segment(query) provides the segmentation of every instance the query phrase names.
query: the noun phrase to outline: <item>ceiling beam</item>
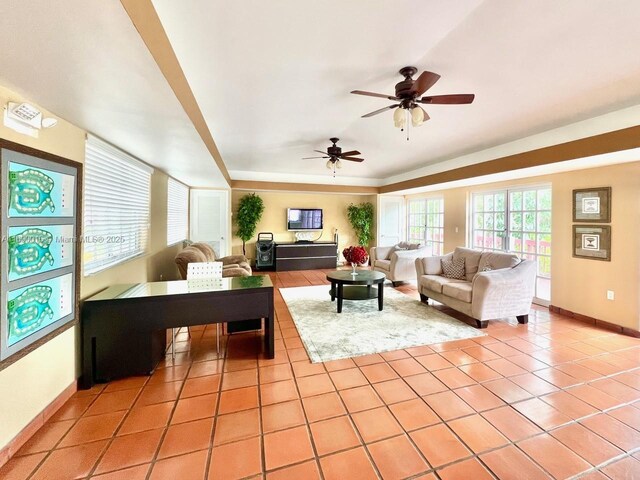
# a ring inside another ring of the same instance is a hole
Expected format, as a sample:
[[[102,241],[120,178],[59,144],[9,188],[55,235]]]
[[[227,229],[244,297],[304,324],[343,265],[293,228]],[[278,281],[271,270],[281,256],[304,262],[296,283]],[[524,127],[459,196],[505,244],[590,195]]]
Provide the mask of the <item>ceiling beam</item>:
[[[231,179],[227,169],[189,84],[172,47],[151,0],[122,0],[120,1],[132,22],[182,106],[228,184],[231,185]]]
[[[232,189],[249,190],[301,192],[317,192],[332,193],[355,194],[375,194],[379,193],[379,187],[371,186],[326,185],[322,184],[291,183],[281,182],[268,182],[240,180],[232,180],[231,185]]]
[[[627,128],[538,149],[512,155],[476,164],[449,170],[396,183],[386,185],[379,187],[379,193],[389,193],[482,176],[561,162],[640,147],[640,125]]]

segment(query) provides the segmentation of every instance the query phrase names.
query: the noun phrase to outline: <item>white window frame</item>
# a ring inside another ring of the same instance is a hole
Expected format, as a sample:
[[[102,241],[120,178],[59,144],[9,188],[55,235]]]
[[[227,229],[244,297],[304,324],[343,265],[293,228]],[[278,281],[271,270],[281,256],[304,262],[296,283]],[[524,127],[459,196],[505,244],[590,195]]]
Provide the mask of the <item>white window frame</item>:
[[[537,265],[536,294],[539,290],[539,282],[544,281],[551,282],[551,273],[550,269],[553,239],[552,224],[549,232],[540,230],[539,214],[547,214],[551,222],[553,203],[553,197],[551,197],[551,208],[547,209],[539,208],[539,198],[536,192],[536,208],[532,210],[525,209],[523,197],[520,208],[513,208],[511,202],[511,194],[520,192],[535,191],[546,189],[552,191],[552,184],[534,184],[532,185],[518,185],[497,190],[476,191],[471,193],[469,201],[469,224],[467,246],[471,248],[493,251],[503,251],[516,254],[521,258],[535,260]],[[493,217],[493,228],[489,229],[484,228],[478,230],[494,232],[494,247],[480,246],[474,244],[475,220],[475,196],[494,194],[494,205],[495,203],[495,194],[504,194],[505,209],[504,230],[495,228],[496,218],[495,205],[491,213]],[[537,248],[535,252],[527,251],[524,247],[525,235],[534,236]],[[524,226],[524,213],[532,214],[535,226],[533,230],[526,230]],[[549,247],[543,250],[538,239],[545,236],[549,237]],[[548,306],[549,299],[536,296],[533,301],[538,304]],[[519,229],[514,224],[514,214],[522,216]],[[511,234],[521,235],[520,248],[516,248],[516,236]],[[495,243],[498,238],[502,238],[502,248],[495,248]]]
[[[83,216],[83,268],[85,276],[92,275],[126,261],[145,254],[148,247],[150,231],[150,204],[152,168],[123,151],[89,134],[86,141],[86,150],[84,171]]]
[[[470,193],[469,223],[467,247],[475,249],[479,249],[485,251],[497,251],[499,252],[508,251],[506,246],[508,209],[507,207],[509,195],[509,188],[503,188],[505,189],[493,190],[475,191]],[[495,228],[498,212],[495,207],[495,198],[496,194],[504,194],[505,209],[504,228],[500,229]],[[493,246],[475,244],[474,232],[478,230],[485,232],[493,232],[494,240]],[[475,209],[475,198],[477,194],[482,196],[493,195],[494,197],[492,206],[489,209],[486,205],[478,212]],[[490,216],[492,220],[492,228],[485,228],[487,224],[483,223],[483,228],[477,229],[474,222],[476,213],[483,213],[483,218]],[[505,248],[496,248],[495,244],[500,237]]]
[[[188,238],[189,226],[189,187],[169,176],[167,184],[167,246],[171,246],[181,242]]]
[[[432,250],[432,255],[442,255],[444,247],[444,200],[443,196],[430,196],[407,200],[407,241],[413,243],[420,243],[426,246],[430,246]],[[432,211],[428,211],[431,207]]]

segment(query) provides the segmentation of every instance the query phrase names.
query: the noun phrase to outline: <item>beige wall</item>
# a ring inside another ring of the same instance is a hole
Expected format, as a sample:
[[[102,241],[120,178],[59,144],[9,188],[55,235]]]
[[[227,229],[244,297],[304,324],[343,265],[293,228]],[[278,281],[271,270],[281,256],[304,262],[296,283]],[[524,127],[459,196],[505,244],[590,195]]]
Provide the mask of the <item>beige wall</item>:
[[[640,182],[640,162],[631,164],[585,170],[558,175],[553,182],[553,201],[555,206],[553,213],[553,252],[558,252],[552,259],[552,305],[636,330],[640,330]],[[612,235],[611,262],[572,258],[572,189],[588,187],[612,186]],[[615,301],[606,300],[606,290],[614,290]]]
[[[17,132],[4,126],[2,118],[5,112],[0,111],[0,138],[51,153],[80,163],[84,163],[85,151],[85,131],[57,117],[50,112],[38,106],[45,116],[58,118],[58,123],[54,128],[40,130],[38,139]],[[4,107],[10,101],[19,103],[25,101],[32,103],[29,99],[26,99],[6,88],[0,86],[0,107]]]
[[[258,224],[256,234],[260,232],[273,232],[275,241],[295,241],[294,234],[286,230],[286,214],[287,208],[323,208],[323,216],[324,228],[320,241],[332,241],[335,229],[338,230],[340,251],[347,246],[357,244],[357,238],[347,219],[347,208],[350,203],[372,202],[375,210],[376,201],[375,196],[370,195],[276,192],[256,192],[264,201],[265,209],[261,220]],[[236,214],[240,198],[251,192],[242,190],[232,190],[232,215]],[[236,225],[232,223],[233,232],[232,247],[232,253],[242,253],[242,242],[235,234]],[[247,256],[255,260],[255,238],[247,243]],[[369,246],[373,246],[375,241],[375,230],[373,239]]]
[[[406,198],[439,195],[444,197],[445,252],[453,251],[454,247],[467,244],[467,204],[471,192],[526,185],[551,184],[553,200],[552,225],[552,277],[551,304],[575,312],[636,330],[640,329],[640,198],[640,162],[611,166],[470,187],[453,189],[421,195],[414,195]],[[612,255],[611,262],[584,259],[572,257],[572,189],[612,186]],[[606,300],[606,290],[614,290],[615,301]]]
[[[73,328],[66,331],[9,366],[0,372],[0,414],[0,449],[6,445],[55,398],[76,379],[75,353],[77,329]],[[51,153],[82,163],[84,159],[85,132],[63,120],[59,119],[57,126],[47,130],[41,130],[37,139],[13,131],[4,126],[0,119],[0,138],[8,140]],[[4,106],[9,101],[26,101],[17,94],[0,86],[0,105]],[[46,116],[55,116],[48,112]]]
[[[54,338],[0,372],[0,392],[6,393],[0,396],[0,450],[5,446],[54,399],[77,379],[78,343],[78,333],[76,328],[72,328]],[[167,175],[156,169],[152,177],[151,194],[150,245],[146,255],[93,275],[81,278],[81,297],[84,298],[112,284],[159,280],[161,275],[166,280],[179,278],[173,259],[181,246],[166,247],[166,217]],[[8,140],[51,153],[83,163],[85,151],[85,131],[61,119],[55,128],[40,131],[38,140],[18,133],[3,126],[0,120],[0,138]],[[28,100],[0,86],[0,106],[10,101]]]

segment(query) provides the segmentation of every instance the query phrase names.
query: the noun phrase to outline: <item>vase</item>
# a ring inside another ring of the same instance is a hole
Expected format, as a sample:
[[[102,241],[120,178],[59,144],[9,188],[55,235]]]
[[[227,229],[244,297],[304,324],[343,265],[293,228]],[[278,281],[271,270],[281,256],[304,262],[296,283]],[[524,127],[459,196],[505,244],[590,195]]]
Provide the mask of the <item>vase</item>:
[[[352,268],[352,272],[351,275],[353,276],[357,276],[358,274],[356,270],[357,264],[354,262],[351,263]]]

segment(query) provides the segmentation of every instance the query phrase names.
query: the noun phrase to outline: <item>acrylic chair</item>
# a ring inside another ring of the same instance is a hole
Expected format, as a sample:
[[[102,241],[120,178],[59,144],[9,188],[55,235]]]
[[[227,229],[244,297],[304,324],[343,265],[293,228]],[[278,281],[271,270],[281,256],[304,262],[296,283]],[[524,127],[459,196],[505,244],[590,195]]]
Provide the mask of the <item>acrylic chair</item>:
[[[188,264],[186,278],[189,290],[208,289],[222,281],[223,275],[223,262],[193,262]],[[217,355],[220,356],[220,323],[216,323],[216,347]],[[175,358],[175,345],[177,328],[172,329],[172,358]],[[189,336],[190,332],[188,328]]]

